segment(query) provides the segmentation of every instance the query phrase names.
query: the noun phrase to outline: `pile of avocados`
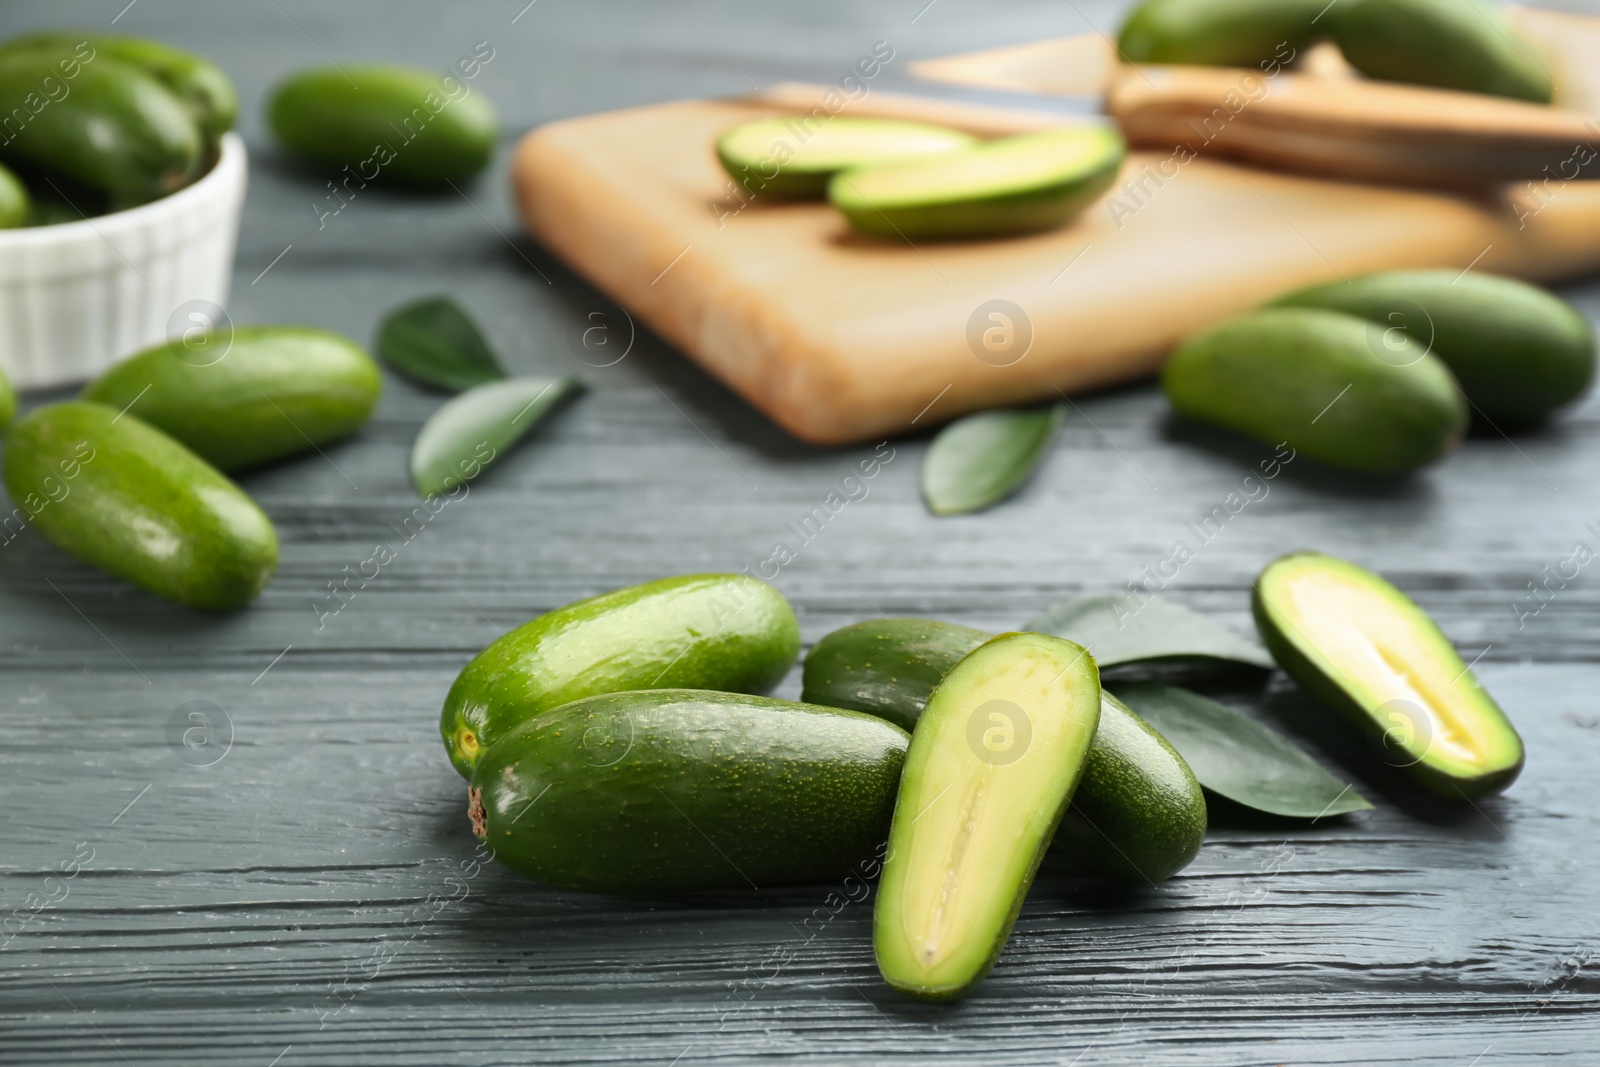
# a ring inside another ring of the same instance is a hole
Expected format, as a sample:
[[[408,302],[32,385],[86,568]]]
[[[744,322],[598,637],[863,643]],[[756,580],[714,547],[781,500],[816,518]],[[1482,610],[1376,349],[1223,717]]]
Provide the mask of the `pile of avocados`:
[[[0,47],[0,228],[68,222],[142,204],[167,195],[193,182],[213,166],[222,134],[232,127],[238,106],[232,83],[218,67],[190,53],[147,39],[62,30],[11,38]]]
[[[1162,373],[1162,388],[1178,413],[1272,444],[1286,442],[1299,453],[1327,465],[1371,475],[1403,475],[1442,458],[1461,441],[1473,421],[1499,433],[1532,429],[1585,392],[1595,375],[1595,332],[1584,315],[1554,295],[1516,279],[1476,272],[1423,270],[1380,273],[1311,286],[1187,339],[1174,351]]]
[[[765,697],[796,661],[801,641],[793,610],[779,592],[744,574],[705,574],[661,579],[580,601],[538,617],[490,644],[460,673],[445,699],[439,729],[452,765],[467,780],[471,829],[496,861],[554,887],[637,895],[776,885],[882,872],[874,912],[874,950],[888,984],[913,998],[948,1001],[973,989],[999,958],[1041,860],[1049,849],[1087,873],[1151,885],[1177,873],[1199,853],[1207,827],[1206,795],[1179,751],[1102,684],[1099,666],[1085,646],[1051,633],[992,634],[930,619],[885,619],[848,626],[819,640],[806,659],[801,703]],[[1256,581],[1253,617],[1276,662],[1323,707],[1406,758],[1398,761],[1422,788],[1460,802],[1504,790],[1524,764],[1521,738],[1430,618],[1396,587],[1354,563],[1303,551],[1274,560]],[[1404,736],[1396,734],[1396,707],[1406,708]]]
[[[1332,39],[1351,65],[1368,77],[1549,104],[1555,91],[1549,68],[1534,47],[1516,32],[1502,8],[1485,0],[1283,0],[1143,0],[1123,23],[1116,46],[1125,62],[1155,64],[1191,64],[1252,67],[1282,59],[1285,46],[1293,56],[1322,37]]]

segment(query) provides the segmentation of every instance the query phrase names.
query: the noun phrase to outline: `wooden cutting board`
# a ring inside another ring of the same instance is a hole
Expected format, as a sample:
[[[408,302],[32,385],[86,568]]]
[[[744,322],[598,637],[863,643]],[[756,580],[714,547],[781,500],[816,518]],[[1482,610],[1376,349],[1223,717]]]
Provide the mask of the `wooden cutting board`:
[[[827,205],[738,200],[711,149],[719,133],[754,117],[808,111],[822,99],[822,87],[783,86],[751,99],[669,103],[557,122],[527,134],[516,151],[513,183],[527,229],[603,291],[793,434],[823,445],[872,440],[930,426],[978,408],[1040,400],[1150,375],[1180,338],[1298,286],[1381,269],[1411,267],[1481,268],[1548,282],[1600,269],[1600,182],[1571,181],[1471,195],[1329,181],[1201,157],[1172,170],[1168,152],[1131,152],[1119,186],[1072,224],[1055,232],[1005,240],[914,244],[857,236]],[[845,108],[846,114],[921,117],[992,137],[1075,121],[1043,112],[948,104],[873,91]],[[1027,67],[1057,71],[1034,46],[1009,67],[988,53],[989,84],[1015,89],[1032,83]],[[1079,38],[1064,47],[1086,57],[1104,48],[1103,40]]]

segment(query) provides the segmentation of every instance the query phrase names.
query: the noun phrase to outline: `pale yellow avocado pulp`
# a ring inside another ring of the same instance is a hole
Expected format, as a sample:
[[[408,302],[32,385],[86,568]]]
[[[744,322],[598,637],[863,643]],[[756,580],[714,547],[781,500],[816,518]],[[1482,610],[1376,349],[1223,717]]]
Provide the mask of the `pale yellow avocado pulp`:
[[[1100,702],[1098,669],[1083,648],[1061,639],[1035,634],[1008,634],[987,643],[951,669],[919,718],[904,770],[875,917],[875,945],[881,970],[893,986],[920,996],[951,996],[980,978],[999,951],[1036,866],[1076,782],[1098,722]]]
[[[981,145],[939,158],[846,173],[845,185],[861,198],[880,207],[956,198],[1001,196],[1014,192],[1024,192],[1072,180],[1101,167],[1119,144],[1114,134],[1094,128],[1014,137]]]
[[[938,153],[975,144],[977,139],[960,131],[928,124],[872,119],[833,118],[821,125],[808,116],[759,120],[734,129],[720,139],[719,150],[725,158],[738,159],[754,165],[763,160],[798,171],[829,172],[852,166]]]
[[[1393,745],[1448,772],[1469,778],[1508,765],[1507,748],[1520,755],[1514,732],[1432,620],[1404,595],[1357,568],[1323,556],[1281,562],[1263,582],[1263,597],[1288,639],[1370,713]]]

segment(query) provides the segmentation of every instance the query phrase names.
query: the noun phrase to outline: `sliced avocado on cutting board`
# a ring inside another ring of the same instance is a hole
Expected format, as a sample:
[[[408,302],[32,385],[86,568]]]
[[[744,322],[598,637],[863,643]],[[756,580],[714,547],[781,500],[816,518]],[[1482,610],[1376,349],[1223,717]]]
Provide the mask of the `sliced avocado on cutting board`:
[[[760,888],[790,882],[835,879],[876,861],[887,828],[907,743],[905,731],[872,715],[752,696],[682,689],[661,689],[594,696],[542,713],[507,733],[479,762],[468,792],[473,829],[499,862],[552,885],[616,893],[659,893],[721,888]]]
[[[1501,792],[1516,779],[1524,762],[1523,743],[1510,722],[1431,618],[1402,592],[1377,575],[1348,561],[1314,552],[1299,552],[1276,559],[1258,576],[1252,605],[1261,636],[1283,667],[1301,687],[1367,734],[1379,748],[1383,758],[1446,799],[1462,800]]]
[[[977,138],[958,130],[926,123],[840,116],[820,119],[807,114],[758,120],[730,130],[716,141],[716,154],[731,178],[749,195],[812,200],[826,196],[829,179],[842,170],[932,156],[978,144]]]
[[[881,236],[905,238],[975,238],[1027,233],[1061,226],[1082,211],[1111,185],[1122,163],[1125,149],[1121,136],[1111,126],[1083,126],[992,141],[918,161],[849,170],[839,173],[829,184],[829,199],[858,230]]]

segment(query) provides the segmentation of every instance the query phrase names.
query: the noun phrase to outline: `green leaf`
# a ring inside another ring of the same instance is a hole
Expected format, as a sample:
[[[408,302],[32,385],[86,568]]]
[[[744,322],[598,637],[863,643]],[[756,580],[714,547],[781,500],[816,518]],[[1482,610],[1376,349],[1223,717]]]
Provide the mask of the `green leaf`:
[[[475,478],[564,401],[585,389],[579,379],[516,378],[480,385],[446,402],[423,426],[414,443],[410,462],[412,479],[419,493],[426,497],[445,492],[457,484]]]
[[[452,300],[446,297],[433,297],[405,305],[388,314],[381,323],[377,343],[378,353],[385,362],[407,377],[421,384],[456,392],[506,377],[492,350],[470,317]]]
[[[929,510],[938,516],[983,510],[1008,496],[1028,480],[1048,450],[1065,415],[1064,405],[1043,409],[985,411],[970,415],[948,425],[934,438],[922,466],[922,492]]]
[[[1057,603],[1023,625],[1023,629],[1067,638],[1087,647],[1103,669],[1121,664],[1155,662],[1169,665],[1211,667],[1240,663],[1272,671],[1277,665],[1264,647],[1208,617],[1175,603],[1150,596],[1138,598],[1128,593],[1071,598]]]
[[[1314,819],[1373,808],[1350,785],[1328,771],[1286,737],[1234,709],[1180,687],[1148,682],[1117,684],[1113,693],[1162,734],[1186,761],[1203,787],[1239,804],[1278,816]]]

